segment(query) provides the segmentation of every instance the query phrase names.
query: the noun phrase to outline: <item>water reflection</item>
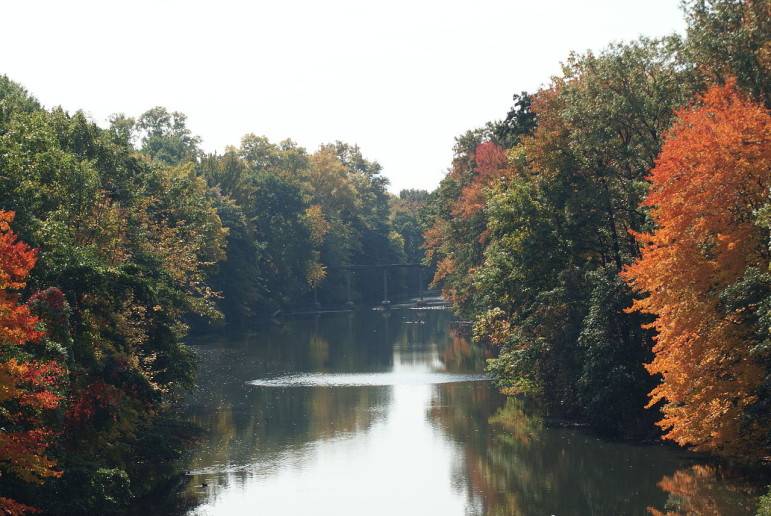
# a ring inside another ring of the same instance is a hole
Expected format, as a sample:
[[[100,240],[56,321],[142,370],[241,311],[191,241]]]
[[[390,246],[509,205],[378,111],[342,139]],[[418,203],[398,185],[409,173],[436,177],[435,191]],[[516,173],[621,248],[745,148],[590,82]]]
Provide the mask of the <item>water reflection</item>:
[[[669,495],[663,511],[653,507],[648,509],[653,516],[676,516],[687,515],[698,516],[736,514],[755,514],[757,504],[756,497],[763,493],[758,492],[757,482],[752,482],[740,472],[712,465],[698,464],[688,468],[676,471],[673,475],[664,477],[657,485]]]
[[[205,442],[190,453],[188,485],[177,501],[176,511],[165,509],[164,514],[212,515],[265,514],[404,514],[523,515],[746,514],[760,488],[731,475],[727,470],[706,466],[694,456],[665,446],[639,446],[605,442],[584,431],[543,418],[538,410],[519,399],[502,397],[480,374],[488,356],[459,333],[448,329],[451,317],[447,312],[401,310],[388,313],[327,314],[265,327],[246,335],[227,335],[193,344],[201,364],[200,387],[187,403],[188,415],[210,432]]]
[[[464,382],[473,381],[489,381],[488,377],[483,374],[459,374],[427,372],[419,368],[406,368],[400,367],[389,373],[352,373],[346,374],[302,373],[282,376],[275,378],[260,379],[246,382],[250,385],[257,387],[351,387],[374,386],[423,385]]]

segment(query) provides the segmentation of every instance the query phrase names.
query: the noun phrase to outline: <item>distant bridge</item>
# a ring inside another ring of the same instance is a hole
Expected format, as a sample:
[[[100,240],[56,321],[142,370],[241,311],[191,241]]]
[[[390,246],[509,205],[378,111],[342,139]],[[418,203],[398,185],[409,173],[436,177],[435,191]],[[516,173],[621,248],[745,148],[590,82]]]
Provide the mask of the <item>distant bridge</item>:
[[[423,297],[423,268],[427,266],[418,263],[412,263],[408,264],[380,264],[358,265],[328,265],[324,267],[328,270],[346,270],[347,296],[346,307],[353,307],[353,303],[351,297],[351,272],[358,270],[383,269],[383,284],[384,296],[381,305],[385,308],[390,308],[391,303],[388,297],[388,270],[402,268],[418,268],[418,286],[419,294],[418,307],[425,304]],[[314,303],[319,306],[316,289],[314,287]]]

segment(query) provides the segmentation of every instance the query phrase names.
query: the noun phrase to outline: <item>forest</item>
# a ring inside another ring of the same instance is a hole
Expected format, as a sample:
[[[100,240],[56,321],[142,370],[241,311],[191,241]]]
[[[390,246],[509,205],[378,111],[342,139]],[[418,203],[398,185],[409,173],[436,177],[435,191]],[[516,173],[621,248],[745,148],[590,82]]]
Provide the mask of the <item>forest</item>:
[[[538,398],[548,411],[592,425],[616,437],[646,439],[662,437],[684,446],[731,459],[759,463],[770,457],[771,305],[769,190],[771,177],[771,1],[690,1],[686,4],[687,35],[612,44],[600,53],[571,54],[558,75],[538,92],[517,94],[506,118],[457,137],[453,165],[426,204],[432,222],[425,233],[427,257],[438,268],[434,279],[462,316],[474,321],[475,339],[493,344],[501,351],[488,368],[504,392]]]
[[[329,306],[346,300],[345,277],[331,266],[422,262],[436,271],[433,281],[461,318],[473,321],[474,338],[498,350],[487,371],[504,393],[536,399],[547,412],[589,425],[614,438],[671,441],[689,448],[749,464],[766,463],[771,455],[771,6],[770,0],[694,0],[684,3],[687,34],[611,44],[600,52],[573,53],[543,88],[514,95],[512,109],[498,120],[458,136],[449,170],[435,191],[405,190],[393,196],[379,164],[364,157],[358,146],[337,141],[310,152],[289,139],[277,143],[250,133],[220,154],[204,154],[181,113],[156,106],[139,115],[115,114],[104,129],[81,112],[47,109],[11,77],[0,80],[0,513],[105,514],[117,512],[174,476],[177,460],[201,431],[177,416],[173,407],[195,381],[194,355],[183,342],[190,329],[232,325],[310,306],[315,299]],[[356,302],[379,303],[380,274],[360,272],[353,276]]]
[[[323,145],[312,154],[289,140],[276,143],[250,133],[222,155],[202,153],[182,114],[157,106],[136,117],[116,114],[104,130],[80,112],[71,115],[58,108],[46,111],[25,89],[5,76],[0,77],[0,332],[0,429],[0,507],[5,514],[23,514],[38,508],[52,514],[101,514],[114,512],[154,488],[173,471],[174,460],[195,440],[197,430],[172,414],[174,404],[194,383],[194,355],[182,342],[191,327],[245,324],[278,311],[309,307],[315,296],[326,305],[342,304],[347,293],[340,271],[326,271],[326,265],[388,264],[420,261],[422,240],[417,213],[426,191],[403,191],[399,197],[389,194],[378,164],[364,158],[357,146],[339,142]],[[382,277],[364,272],[352,275],[354,301],[367,303],[382,300]]]

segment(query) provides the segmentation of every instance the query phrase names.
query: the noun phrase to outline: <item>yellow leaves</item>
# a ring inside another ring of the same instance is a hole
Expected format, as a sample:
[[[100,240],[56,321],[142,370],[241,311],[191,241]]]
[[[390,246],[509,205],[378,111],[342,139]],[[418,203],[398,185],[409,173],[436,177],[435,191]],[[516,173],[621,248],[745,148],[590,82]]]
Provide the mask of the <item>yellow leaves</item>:
[[[445,257],[437,266],[437,268],[433,282],[437,283],[443,279],[448,275],[455,271],[456,267],[451,257]]]
[[[361,200],[351,179],[348,168],[338,158],[333,148],[323,148],[310,156],[310,166],[305,172],[305,178],[313,196],[325,209],[329,214],[347,211],[354,214],[361,210]]]
[[[473,330],[475,341],[488,341],[494,345],[501,346],[513,336],[514,330],[511,325],[511,321],[505,312],[499,308],[494,308],[477,317]]]
[[[19,398],[24,390],[19,386],[19,379],[25,370],[24,365],[18,363],[14,358],[5,363],[0,363],[0,403],[4,403],[9,400]]]
[[[326,267],[315,261],[308,263],[308,269],[306,273],[306,277],[311,288],[314,288],[320,284],[322,280],[326,277]]]
[[[216,316],[207,300],[218,296],[205,282],[205,267],[224,257],[224,249],[226,232],[212,206],[198,206],[194,199],[178,198],[174,199],[157,196],[146,196],[131,211],[130,215],[144,236],[142,239],[134,238],[133,245],[139,246],[144,254],[158,258],[177,287],[181,288],[188,297],[189,307],[201,316],[205,314]],[[182,180],[189,180],[189,176],[178,171]],[[187,187],[183,187],[187,195],[191,194]],[[174,185],[170,182],[167,187],[172,190]],[[194,178],[196,183],[203,181],[199,178]],[[198,187],[205,188],[201,183]],[[202,191],[197,193],[203,195]]]
[[[306,209],[306,218],[309,224],[311,232],[311,239],[315,247],[321,246],[323,243],[326,235],[329,231],[331,226],[329,222],[324,215],[322,206],[318,204],[313,204]]]
[[[126,232],[125,223],[126,211],[122,209],[120,203],[111,199],[106,191],[102,190],[98,193],[98,197],[87,207],[87,211],[79,215],[73,223],[73,236],[75,243],[79,246],[94,246],[109,265],[117,265],[125,262],[129,255],[126,245]]]
[[[148,324],[147,311],[146,307],[136,303],[133,294],[122,301],[122,308],[113,315],[116,330],[133,350],[138,350],[148,338]]]

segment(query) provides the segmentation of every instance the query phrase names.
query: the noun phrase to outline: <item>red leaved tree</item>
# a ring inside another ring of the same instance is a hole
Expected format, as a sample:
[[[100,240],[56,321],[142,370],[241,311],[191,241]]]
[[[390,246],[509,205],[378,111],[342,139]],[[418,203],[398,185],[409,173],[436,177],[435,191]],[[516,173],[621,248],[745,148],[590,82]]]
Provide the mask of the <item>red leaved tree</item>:
[[[467,218],[482,210],[486,204],[485,189],[490,187],[495,181],[506,174],[508,167],[508,158],[504,149],[491,141],[486,141],[477,146],[475,154],[475,174],[470,183],[464,187],[458,200],[453,208],[453,214]]]
[[[37,318],[31,315],[27,306],[19,303],[18,294],[11,292],[25,287],[24,281],[36,260],[36,252],[18,239],[9,226],[14,217],[14,212],[0,211],[0,361],[0,448],[0,474],[11,474],[26,482],[42,483],[45,478],[61,476],[61,472],[54,470],[55,462],[46,456],[47,447],[54,432],[44,426],[43,413],[58,407],[60,399],[55,390],[61,371],[54,363],[44,364],[22,360],[15,356],[19,346],[38,341],[43,334],[35,329]],[[18,515],[37,510],[5,497],[0,497],[0,514]]]

